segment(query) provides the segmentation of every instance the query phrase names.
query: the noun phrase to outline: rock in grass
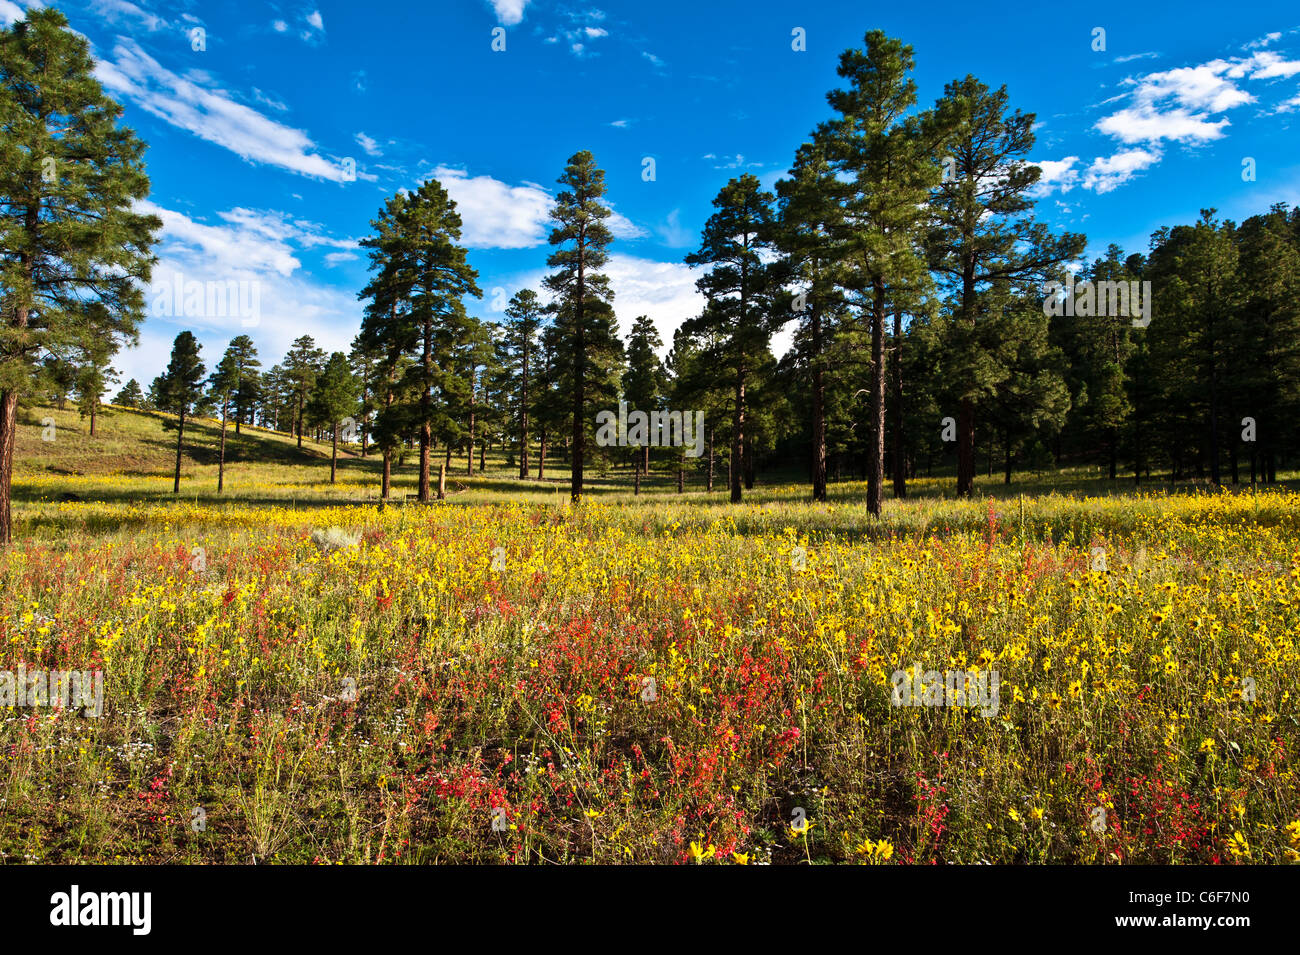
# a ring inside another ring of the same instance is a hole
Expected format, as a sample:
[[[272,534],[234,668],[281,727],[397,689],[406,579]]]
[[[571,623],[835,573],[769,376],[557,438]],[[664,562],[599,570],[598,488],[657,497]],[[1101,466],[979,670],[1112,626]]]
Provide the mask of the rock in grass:
[[[350,534],[337,527],[313,530],[311,536],[312,541],[322,553],[329,554],[335,551],[356,547],[360,540],[360,534]]]

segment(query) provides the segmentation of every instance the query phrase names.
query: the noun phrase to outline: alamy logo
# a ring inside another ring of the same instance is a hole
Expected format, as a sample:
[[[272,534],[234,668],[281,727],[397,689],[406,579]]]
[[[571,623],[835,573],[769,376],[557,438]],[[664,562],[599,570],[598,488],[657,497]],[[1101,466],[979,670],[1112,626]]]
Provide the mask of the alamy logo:
[[[51,905],[50,924],[56,926],[130,926],[136,936],[148,935],[151,930],[151,892],[81,892],[78,885],[73,884],[69,892],[56,892],[50,898]]]
[[[69,710],[84,709],[84,715],[95,719],[103,715],[103,671],[58,671],[28,670],[21,664],[16,671],[0,670],[0,707],[35,707],[54,706]]]
[[[1000,676],[997,670],[972,670],[922,671],[919,663],[915,661],[911,669],[893,671],[891,702],[892,706],[934,707],[947,706],[979,708],[981,716],[988,717],[996,716],[1000,706]]]
[[[1066,282],[1049,282],[1044,285],[1043,311],[1048,317],[1100,316],[1132,318],[1132,327],[1145,328],[1150,324],[1152,312],[1152,294],[1150,281],[1115,282],[1111,281],[1094,282],[1086,281],[1076,283],[1073,275],[1069,275]]]
[[[607,410],[599,412],[596,417],[597,431],[595,439],[599,446],[624,446],[687,447],[686,456],[699,458],[703,453],[704,429],[704,412],[656,411],[646,412],[637,410],[629,413],[626,402],[620,401],[618,413]]]
[[[239,317],[243,327],[256,327],[260,322],[261,280],[244,280],[210,281],[186,280],[182,273],[174,272],[170,279],[157,280],[151,286],[153,314],[157,317],[174,318],[212,318]]]

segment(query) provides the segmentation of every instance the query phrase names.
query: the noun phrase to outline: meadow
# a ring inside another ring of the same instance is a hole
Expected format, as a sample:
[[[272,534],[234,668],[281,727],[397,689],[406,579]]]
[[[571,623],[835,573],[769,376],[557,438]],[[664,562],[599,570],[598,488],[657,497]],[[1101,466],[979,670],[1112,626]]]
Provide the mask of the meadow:
[[[256,429],[227,437],[226,494],[215,495],[215,424],[198,422],[177,500],[170,494],[174,435],[153,415],[113,411],[92,440],[74,413],[34,408],[20,430],[14,488],[18,543],[0,555],[0,669],[103,669],[106,711],[97,719],[48,707],[0,709],[0,862],[428,863],[1292,863],[1300,860],[1296,685],[1300,672],[1300,495],[1295,485],[1216,492],[1188,486],[1137,491],[1081,474],[978,485],[975,499],[954,500],[949,476],[919,480],[877,520],[866,512],[859,483],[834,483],[827,505],[808,504],[805,485],[760,483],[739,507],[694,485],[680,496],[667,473],[634,496],[620,474],[593,474],[593,494],[575,509],[556,485],[520,481],[493,455],[486,475],[453,474],[448,501],[377,507],[377,461],[349,455],[330,486],[327,448]],[[913,666],[999,674],[998,710],[891,706],[891,676]],[[397,501],[414,487],[410,462],[398,474]],[[43,416],[56,418],[55,440],[41,441]]]

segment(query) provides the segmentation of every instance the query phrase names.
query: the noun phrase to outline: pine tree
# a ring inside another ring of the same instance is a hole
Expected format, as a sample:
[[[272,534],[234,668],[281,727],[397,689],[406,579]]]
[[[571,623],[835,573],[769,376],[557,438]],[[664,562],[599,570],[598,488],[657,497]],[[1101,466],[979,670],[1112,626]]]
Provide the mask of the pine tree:
[[[135,204],[148,196],[150,186],[143,165],[144,144],[128,129],[117,125],[123,109],[102,93],[86,39],[70,30],[63,14],[52,8],[36,8],[0,34],[0,232],[0,504],[0,545],[12,542],[10,496],[18,401],[37,384],[36,366],[44,353],[99,340],[133,340],[144,311],[143,286],[148,283],[153,260],[150,250],[161,220],[135,212]]]
[[[1211,209],[1201,211],[1201,219],[1193,226],[1174,229],[1165,248],[1152,257],[1153,287],[1156,291],[1152,322],[1148,330],[1153,358],[1170,369],[1159,376],[1166,385],[1166,400],[1178,403],[1171,411],[1184,419],[1185,447],[1174,451],[1176,471],[1185,452],[1194,458],[1199,474],[1209,465],[1209,479],[1216,488],[1222,485],[1221,454],[1225,441],[1224,397],[1230,374],[1230,344],[1241,329],[1240,305],[1243,291],[1237,284],[1238,253],[1233,222],[1219,222]],[[1188,376],[1183,382],[1178,379],[1179,370]]]
[[[985,288],[995,278],[1008,282],[1041,279],[1058,266],[1082,253],[1086,238],[1078,234],[1050,235],[1045,225],[1033,221],[1031,191],[1042,171],[1023,160],[1034,143],[1034,114],[1008,113],[1006,87],[993,91],[972,76],[949,83],[936,111],[943,126],[952,130],[945,143],[953,174],[937,186],[929,208],[932,216],[928,237],[930,267],[952,292],[953,351],[948,373],[961,384],[958,414],[958,495],[972,495],[975,471],[975,427],[978,404],[1009,373],[992,358],[1000,333],[1000,312],[986,307]]]
[[[137,409],[141,407],[144,397],[141,387],[136,379],[131,378],[118,393],[113,400],[113,404],[133,409]]]
[[[350,365],[357,380],[359,392],[359,399],[357,411],[358,431],[361,445],[360,456],[366,458],[368,450],[369,434],[377,409],[377,398],[380,388],[379,378],[382,359],[382,349],[360,332],[353,338],[348,356]]]
[[[664,345],[654,324],[648,316],[640,316],[634,321],[627,343],[627,368],[622,379],[622,392],[630,410],[640,410],[647,413],[663,408],[665,402],[668,376],[657,353]],[[650,448],[647,443],[637,455],[636,467],[639,475],[649,476]]]
[[[816,131],[836,182],[847,182],[847,196],[831,229],[840,282],[860,314],[870,339],[867,501],[869,512],[877,516],[881,514],[884,476],[886,409],[886,325],[893,316],[900,322],[903,309],[910,306],[927,275],[919,250],[921,225],[929,192],[939,183],[942,167],[935,154],[947,133],[946,120],[932,113],[919,117],[907,116],[916,101],[911,48],[877,30],[866,34],[864,50],[848,50],[841,55],[837,74],[850,82],[848,88],[834,90],[826,97],[839,116]]]
[[[112,338],[92,338],[82,342],[75,359],[74,388],[77,398],[77,405],[80,417],[89,419],[89,436],[95,437],[98,416],[104,395],[110,387],[119,380],[117,372],[109,365],[116,347]],[[90,306],[93,311],[103,307],[97,304]]]
[[[468,264],[466,249],[458,244],[462,222],[454,204],[438,180],[429,179],[416,192],[391,198],[372,225],[377,233],[361,243],[371,250],[371,270],[377,272],[362,295],[370,300],[369,310],[376,316],[388,315],[376,332],[385,349],[395,355],[410,354],[416,357],[396,390],[403,395],[417,394],[418,408],[413,409],[409,422],[418,428],[420,447],[419,500],[429,501],[429,456],[435,430],[441,433],[449,448],[463,426],[460,416],[468,383],[457,360],[480,324],[465,313],[464,296],[481,297],[476,271]]]
[[[531,398],[529,393],[530,375],[535,368],[539,334],[543,324],[543,309],[534,291],[524,288],[512,297],[505,311],[507,319],[503,343],[505,370],[515,384],[515,403],[519,449],[519,478],[529,478],[529,414]]]
[[[550,214],[556,224],[549,238],[550,245],[561,247],[548,257],[547,266],[557,270],[545,278],[544,285],[555,296],[554,311],[562,362],[567,359],[567,394],[571,411],[571,502],[581,502],[589,407],[588,378],[608,375],[610,369],[593,360],[597,351],[608,352],[593,336],[608,342],[608,312],[596,307],[611,302],[613,295],[606,276],[599,272],[608,260],[607,250],[613,235],[604,222],[612,213],[601,201],[605,193],[604,171],[596,166],[591,152],[584,150],[572,155],[557,183],[563,187]]]
[[[224,472],[226,437],[228,413],[233,399],[239,388],[241,372],[236,340],[232,341],[208,381],[209,393],[220,409],[221,425],[219,446],[218,493],[224,491]]]
[[[358,383],[350,368],[347,357],[341,352],[332,353],[316,380],[310,400],[312,418],[327,424],[332,436],[330,482],[336,483],[339,422],[356,411],[358,400]]]
[[[159,409],[176,414],[178,435],[175,468],[174,495],[179,493],[185,419],[203,399],[203,376],[206,369],[200,358],[201,347],[191,332],[183,330],[175,339],[168,367],[158,382]]]
[[[294,411],[294,422],[290,429],[296,432],[298,449],[302,446],[306,405],[325,358],[325,352],[317,347],[311,335],[302,335],[294,341],[283,363],[283,375],[291,394]]]
[[[1246,291],[1242,308],[1243,330],[1236,340],[1241,381],[1239,401],[1228,430],[1230,434],[1248,417],[1255,420],[1254,442],[1250,442],[1251,480],[1275,481],[1279,457],[1294,454],[1300,447],[1300,432],[1295,423],[1300,420],[1300,229],[1291,229],[1285,204],[1276,204],[1267,213],[1246,219],[1237,231],[1239,253],[1237,287]]]
[[[716,346],[705,358],[719,370],[726,370],[733,392],[730,495],[732,503],[742,502],[742,471],[745,449],[746,390],[751,374],[769,352],[771,335],[783,317],[775,304],[783,281],[784,264],[776,258],[774,196],[761,190],[758,179],[749,173],[729,181],[712,201],[716,210],[703,229],[700,249],[684,259],[691,267],[710,266],[710,271],[695,283],[709,301],[701,315],[686,321],[688,335],[715,335]]]
[[[1131,316],[1083,314],[1073,309],[1075,315],[1062,315],[1053,320],[1052,337],[1064,351],[1066,360],[1066,379],[1071,397],[1071,410],[1067,426],[1069,441],[1089,456],[1104,455],[1108,465],[1110,480],[1116,480],[1123,435],[1131,409],[1126,369],[1134,346],[1134,330]],[[1082,277],[1091,282],[1132,282],[1136,277],[1128,268],[1121,249],[1113,244],[1107,248],[1105,257],[1095,261]]]
[[[235,434],[240,434],[241,422],[250,421],[253,409],[259,401],[260,377],[258,370],[261,366],[255,344],[248,335],[239,335],[232,339],[227,348],[226,355],[231,357],[233,364],[235,384],[230,400],[234,410]]]
[[[791,302],[792,311],[799,323],[786,365],[806,369],[809,388],[812,499],[825,502],[827,491],[826,385],[843,310],[843,297],[835,281],[836,257],[834,237],[842,234],[842,204],[846,185],[836,178],[822,144],[804,143],[797,151],[790,178],[777,181],[781,222],[776,241],[785,256],[798,290]]]

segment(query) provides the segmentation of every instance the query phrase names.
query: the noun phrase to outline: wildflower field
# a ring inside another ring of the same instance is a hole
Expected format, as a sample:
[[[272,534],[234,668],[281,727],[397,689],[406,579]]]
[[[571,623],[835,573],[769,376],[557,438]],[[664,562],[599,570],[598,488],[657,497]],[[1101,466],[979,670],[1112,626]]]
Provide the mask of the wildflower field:
[[[51,477],[30,473],[15,480],[21,542],[0,555],[0,669],[103,669],[106,702],[100,719],[48,707],[0,709],[0,858],[9,862],[423,863],[427,862],[774,863],[1290,863],[1300,858],[1296,684],[1300,673],[1300,494],[1287,490],[1082,496],[1054,493],[957,501],[930,494],[888,503],[879,521],[854,502],[856,485],[836,485],[831,504],[809,505],[802,486],[763,488],[739,508],[704,493],[613,494],[576,508],[485,489],[430,506],[340,502],[348,489],[301,479],[276,502],[168,499],[162,488],[116,500],[111,476],[59,478],[85,500],[56,504]],[[991,716],[969,707],[892,706],[891,674],[915,666],[998,673],[1001,701]]]

